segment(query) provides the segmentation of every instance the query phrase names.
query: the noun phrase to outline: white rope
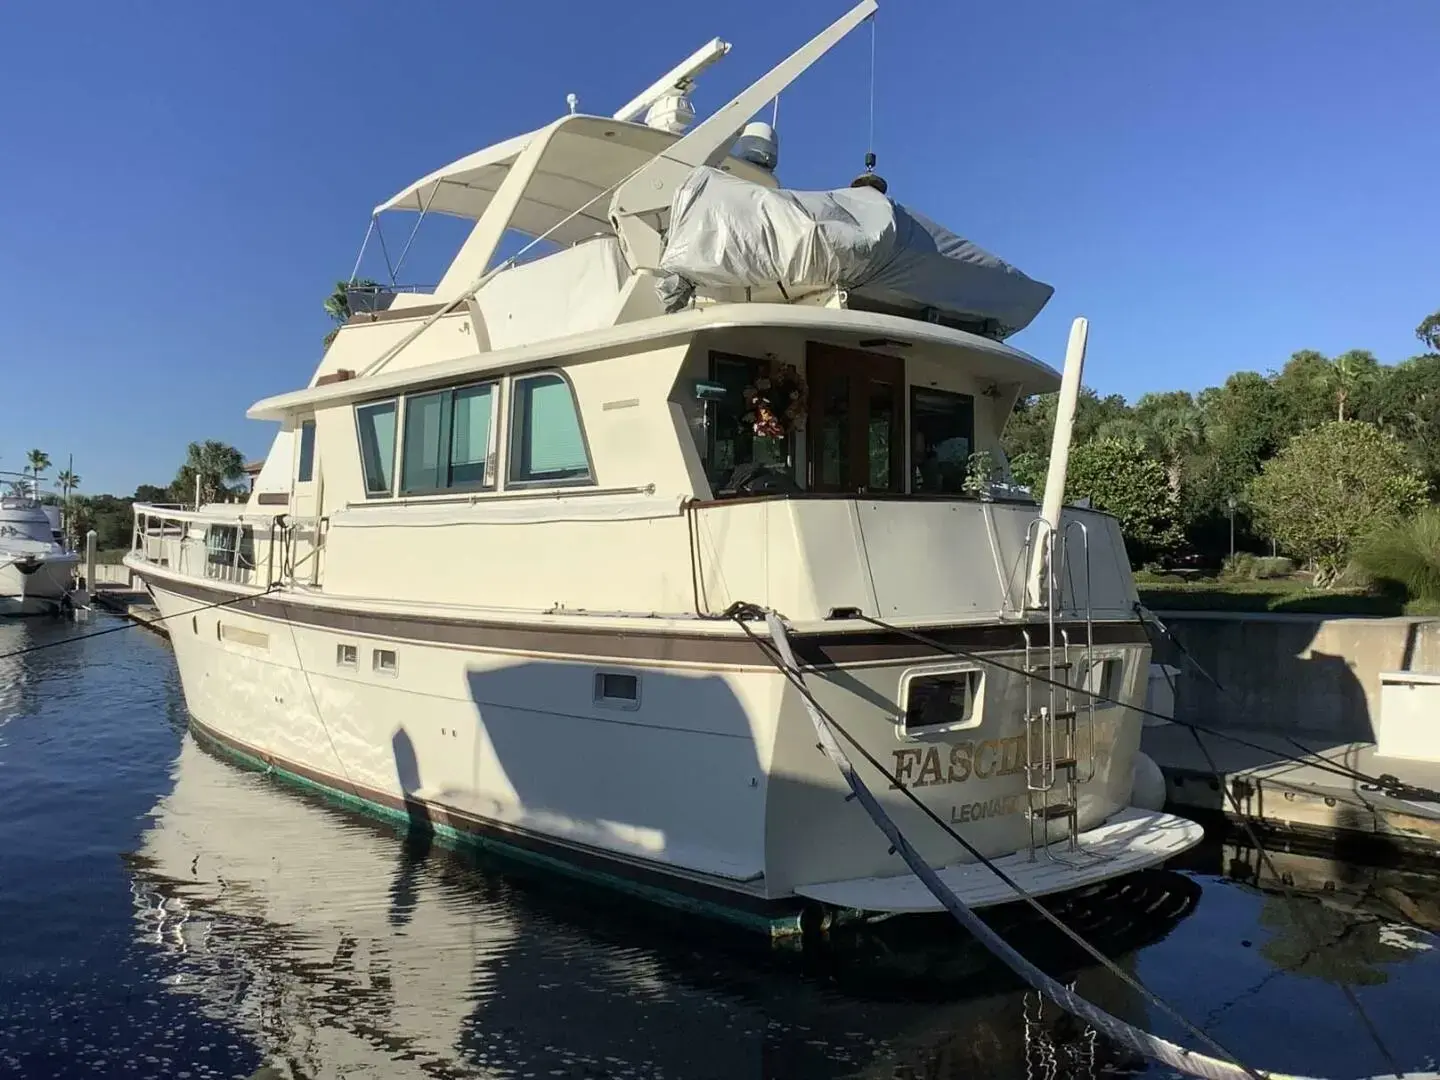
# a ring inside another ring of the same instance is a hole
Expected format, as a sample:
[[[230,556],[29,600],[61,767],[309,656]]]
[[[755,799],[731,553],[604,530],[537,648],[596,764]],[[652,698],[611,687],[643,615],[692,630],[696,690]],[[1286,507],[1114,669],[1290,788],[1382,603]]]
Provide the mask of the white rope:
[[[1087,1001],[1030,963],[965,905],[912,847],[863,782],[833,734],[830,725],[808,694],[802,694],[821,748],[843,776],[852,793],[909,868],[954,918],[1024,981],[1068,1011],[1121,1044],[1187,1074],[1214,1080],[1254,1080],[1259,1075],[1274,1080],[1303,1080],[1278,1073],[1260,1073],[1233,1062],[1228,1062],[1192,1051],[1130,1025]],[[794,655],[783,620],[768,610],[765,616],[769,632],[792,680],[803,687],[803,676]]]

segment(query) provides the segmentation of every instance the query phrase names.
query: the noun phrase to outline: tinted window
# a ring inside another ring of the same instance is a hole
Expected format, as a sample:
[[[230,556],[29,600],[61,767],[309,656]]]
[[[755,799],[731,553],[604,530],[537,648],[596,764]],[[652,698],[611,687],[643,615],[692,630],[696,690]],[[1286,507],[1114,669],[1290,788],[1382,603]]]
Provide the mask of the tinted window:
[[[494,480],[487,473],[495,384],[483,384],[406,397],[405,408],[401,490],[405,493],[426,493],[452,488],[470,488],[483,486]]]
[[[590,480],[590,468],[575,401],[568,382],[559,375],[549,374],[516,380],[512,416],[509,475],[513,483],[582,483]]]
[[[396,401],[389,401],[356,408],[356,415],[366,496],[384,496],[392,493],[396,430]]]
[[[407,396],[405,405],[401,492],[431,491],[441,487],[442,449],[445,394],[441,393]]]
[[[924,494],[963,494],[969,458],[974,449],[974,404],[971,395],[915,386],[911,392],[912,491]]]
[[[296,477],[298,482],[310,482],[313,478],[315,438],[315,420],[306,420],[300,426],[300,439],[299,458]]]
[[[449,467],[449,486],[485,484],[486,480],[486,466],[489,450],[493,401],[493,385],[483,385],[456,390],[453,394]]]

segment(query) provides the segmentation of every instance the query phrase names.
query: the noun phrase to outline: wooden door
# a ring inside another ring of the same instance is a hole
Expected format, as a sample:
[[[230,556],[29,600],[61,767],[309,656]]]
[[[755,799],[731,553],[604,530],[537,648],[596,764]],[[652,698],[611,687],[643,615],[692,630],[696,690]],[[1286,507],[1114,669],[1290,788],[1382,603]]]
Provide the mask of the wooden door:
[[[899,358],[815,343],[807,344],[807,380],[809,388],[807,459],[808,489],[812,491],[855,494],[904,492],[905,459],[904,420],[904,361]]]

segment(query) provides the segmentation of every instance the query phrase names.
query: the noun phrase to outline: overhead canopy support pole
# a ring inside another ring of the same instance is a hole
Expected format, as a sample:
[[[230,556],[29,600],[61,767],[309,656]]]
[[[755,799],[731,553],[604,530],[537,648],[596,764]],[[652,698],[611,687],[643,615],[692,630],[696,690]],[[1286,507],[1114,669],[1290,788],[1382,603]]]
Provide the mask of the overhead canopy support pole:
[[[1074,320],[1070,332],[1052,437],[1052,443],[1040,516],[1030,560],[1027,594],[1030,605],[1038,607],[1046,602],[1046,575],[1055,580],[1055,568],[1047,565],[1052,536],[1059,532],[1076,408],[1082,383],[1082,375],[1088,337],[1088,321],[1082,317]]]
[[[662,246],[660,234],[677,188],[696,166],[720,164],[747,122],[810,66],[878,9],[877,0],[864,0],[660,154],[616,190],[609,212],[631,270],[652,269],[658,265]]]

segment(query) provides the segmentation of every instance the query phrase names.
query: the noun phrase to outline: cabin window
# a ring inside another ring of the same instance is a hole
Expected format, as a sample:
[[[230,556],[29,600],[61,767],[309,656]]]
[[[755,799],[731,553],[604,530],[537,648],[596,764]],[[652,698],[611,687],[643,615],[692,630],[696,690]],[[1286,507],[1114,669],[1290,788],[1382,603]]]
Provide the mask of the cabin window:
[[[223,526],[213,525],[208,528],[206,538],[207,563],[213,566],[233,566],[238,546],[238,528],[234,526]]]
[[[974,451],[974,398],[970,395],[919,386],[912,387],[910,406],[912,492],[917,494],[936,495],[963,494],[970,454]]]
[[[717,494],[731,492],[738,470],[751,466],[775,467],[789,472],[790,440],[756,439],[751,427],[741,421],[749,410],[744,398],[744,390],[758,379],[767,366],[765,361],[744,356],[712,352],[710,356],[710,381],[726,388],[723,398],[707,402],[705,460],[706,472],[712,491]]]
[[[358,667],[358,650],[356,645],[339,643],[336,650],[336,664],[340,667],[354,669]]]
[[[979,722],[978,711],[983,691],[983,673],[977,670],[954,671],[926,673],[902,678],[905,701],[904,724],[906,735],[952,730],[974,726]]]
[[[309,482],[313,480],[315,440],[315,421],[311,419],[303,421],[300,427],[300,443],[296,478],[297,482]]]
[[[407,494],[429,493],[451,489],[488,487],[494,482],[491,436],[496,384],[491,383],[406,396],[401,476],[401,492]]]
[[[397,401],[390,400],[356,407],[356,417],[365,487],[366,497],[384,497],[393,494]]]
[[[568,381],[559,374],[548,373],[515,379],[509,450],[509,481],[514,484],[557,485],[590,483],[592,476],[587,451],[573,392]]]

